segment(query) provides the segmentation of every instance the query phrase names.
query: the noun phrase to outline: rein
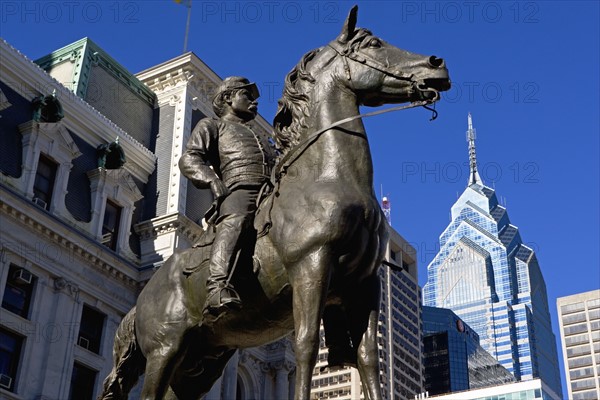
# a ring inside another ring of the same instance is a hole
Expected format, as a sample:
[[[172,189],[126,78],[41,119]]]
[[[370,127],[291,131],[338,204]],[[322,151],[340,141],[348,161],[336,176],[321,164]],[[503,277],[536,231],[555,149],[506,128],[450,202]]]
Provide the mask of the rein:
[[[282,176],[286,174],[289,168],[304,152],[309,147],[325,132],[339,126],[357,119],[379,115],[390,112],[398,111],[421,106],[429,110],[433,111],[434,114],[430,120],[434,120],[438,115],[434,108],[427,107],[437,101],[437,98],[432,100],[426,100],[413,102],[407,105],[394,107],[390,108],[357,115],[339,120],[313,133],[307,137],[284,156],[273,171],[273,182],[279,182]]]
[[[390,108],[357,115],[339,120],[313,133],[307,137],[284,156],[281,161],[273,170],[271,180],[262,187],[258,198],[258,202],[271,188],[275,197],[279,196],[279,190],[281,179],[287,172],[290,166],[325,132],[336,127],[359,118],[364,118],[382,114],[421,106],[433,112],[433,117],[429,120],[434,120],[437,116],[436,110],[427,106],[438,100],[438,95],[435,99],[413,102],[407,105]],[[257,239],[267,235],[272,226],[271,213],[274,203],[272,198],[267,210],[267,217],[261,230],[257,232]],[[399,268],[394,265],[389,265],[392,267]]]
[[[273,189],[273,194],[275,197],[279,196],[279,190],[281,182],[281,178],[285,175],[290,167],[311,145],[317,141],[322,134],[336,127],[360,118],[365,118],[391,112],[398,111],[421,106],[433,113],[430,121],[436,120],[438,114],[435,108],[435,103],[439,98],[439,94],[436,90],[428,88],[422,88],[420,82],[415,81],[413,74],[406,74],[399,71],[390,71],[388,67],[369,57],[355,54],[350,46],[343,48],[336,42],[332,42],[328,46],[334,50],[344,61],[344,67],[347,79],[352,81],[348,60],[360,63],[400,80],[404,80],[412,82],[415,89],[423,92],[432,91],[434,95],[433,99],[417,101],[411,103],[407,105],[399,106],[357,115],[345,118],[337,121],[315,132],[311,133],[284,155],[280,162],[274,168],[268,186]],[[270,216],[274,202],[272,198],[268,207],[266,220],[262,230],[258,232],[258,238],[266,235],[272,226],[272,222]],[[260,199],[264,190],[269,191],[268,187],[262,187]],[[433,108],[429,106],[433,104]]]

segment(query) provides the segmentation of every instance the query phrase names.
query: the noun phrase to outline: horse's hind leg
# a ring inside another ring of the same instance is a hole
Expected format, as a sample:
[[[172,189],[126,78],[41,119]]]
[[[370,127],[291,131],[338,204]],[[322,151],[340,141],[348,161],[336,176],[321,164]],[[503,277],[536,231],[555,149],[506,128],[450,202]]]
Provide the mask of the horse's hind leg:
[[[348,310],[348,316],[350,319],[350,326],[353,343],[358,343],[357,360],[357,364],[366,400],[382,400],[380,383],[378,346],[377,341],[378,323],[380,300],[379,296],[380,288],[379,277],[375,274],[359,286],[359,290],[360,296],[352,302]]]

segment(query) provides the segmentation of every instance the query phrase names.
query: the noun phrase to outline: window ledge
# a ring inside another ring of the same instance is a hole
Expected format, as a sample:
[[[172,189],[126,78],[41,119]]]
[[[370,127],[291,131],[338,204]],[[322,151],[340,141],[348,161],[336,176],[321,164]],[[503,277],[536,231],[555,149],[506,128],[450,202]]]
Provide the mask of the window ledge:
[[[0,398],[10,400],[25,400],[25,398],[16,394],[16,393],[0,388]]]
[[[74,351],[75,358],[76,361],[80,361],[83,364],[98,370],[103,369],[101,368],[106,362],[106,358],[92,351],[80,346],[76,344],[74,346],[75,353]]]

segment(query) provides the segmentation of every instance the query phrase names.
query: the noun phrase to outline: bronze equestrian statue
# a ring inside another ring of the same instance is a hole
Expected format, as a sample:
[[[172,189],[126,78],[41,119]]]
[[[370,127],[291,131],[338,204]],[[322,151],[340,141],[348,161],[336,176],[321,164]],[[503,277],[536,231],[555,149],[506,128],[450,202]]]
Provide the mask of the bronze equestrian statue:
[[[169,399],[196,400],[209,391],[236,349],[257,346],[276,340],[294,331],[296,366],[295,400],[308,400],[319,343],[319,325],[323,315],[325,324],[334,313],[345,325],[332,332],[337,344],[352,351],[345,351],[343,363],[356,365],[360,373],[365,399],[381,400],[377,338],[380,285],[377,272],[386,248],[386,223],[373,190],[373,169],[368,140],[359,113],[359,105],[376,106],[383,104],[412,102],[416,104],[432,103],[439,98],[439,92],[450,88],[448,72],[442,59],[410,53],[392,46],[356,25],[357,8],[353,7],[339,36],[327,45],[306,54],[286,78],[284,91],[274,123],[276,141],[282,153],[276,167],[273,194],[261,204],[255,218],[255,225],[259,232],[253,256],[240,256],[232,281],[242,302],[242,309],[229,311],[216,318],[202,313],[207,295],[205,284],[209,275],[209,252],[204,246],[175,252],[154,275],[140,294],[137,304],[124,318],[116,333],[114,349],[114,368],[105,381],[101,399],[124,399],[141,374],[145,373],[141,399],[146,400]]]

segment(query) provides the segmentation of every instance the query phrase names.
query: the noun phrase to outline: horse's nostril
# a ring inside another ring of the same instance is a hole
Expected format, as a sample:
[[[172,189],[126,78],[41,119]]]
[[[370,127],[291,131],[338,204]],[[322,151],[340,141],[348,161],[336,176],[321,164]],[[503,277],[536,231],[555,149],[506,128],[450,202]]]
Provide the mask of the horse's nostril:
[[[428,60],[429,65],[434,68],[439,68],[443,66],[444,65],[444,61],[442,58],[438,58],[435,56],[430,56]]]

